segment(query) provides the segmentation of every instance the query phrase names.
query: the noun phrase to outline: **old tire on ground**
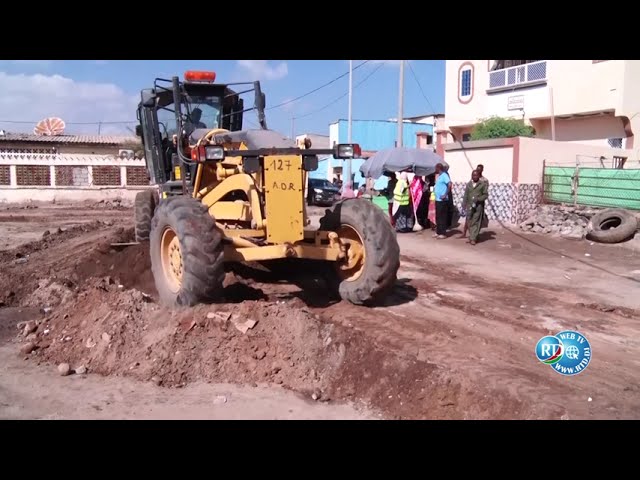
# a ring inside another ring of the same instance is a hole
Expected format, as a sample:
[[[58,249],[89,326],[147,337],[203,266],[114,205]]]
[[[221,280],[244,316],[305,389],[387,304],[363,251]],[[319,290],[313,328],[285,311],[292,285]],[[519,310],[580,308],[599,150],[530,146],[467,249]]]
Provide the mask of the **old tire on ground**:
[[[395,232],[381,209],[368,200],[358,199],[350,199],[337,203],[320,221],[320,229],[337,232],[342,241],[348,242],[348,261],[336,262],[333,278],[332,287],[337,290],[342,299],[357,305],[371,306],[381,303],[394,287],[400,263],[400,250]]]
[[[140,242],[149,240],[152,219],[158,202],[157,193],[152,190],[146,190],[138,193],[135,198],[134,209],[135,241]]]
[[[598,213],[592,217],[589,223],[589,229],[588,238],[601,243],[618,243],[626,240],[633,236],[638,228],[638,221],[632,213],[622,209],[607,209]]]
[[[171,307],[180,306],[192,306],[198,303],[207,303],[218,299],[222,293],[222,284],[225,273],[222,234],[216,226],[215,221],[209,214],[206,207],[199,201],[190,197],[174,197],[160,202],[153,218],[150,239],[151,268],[161,303]]]

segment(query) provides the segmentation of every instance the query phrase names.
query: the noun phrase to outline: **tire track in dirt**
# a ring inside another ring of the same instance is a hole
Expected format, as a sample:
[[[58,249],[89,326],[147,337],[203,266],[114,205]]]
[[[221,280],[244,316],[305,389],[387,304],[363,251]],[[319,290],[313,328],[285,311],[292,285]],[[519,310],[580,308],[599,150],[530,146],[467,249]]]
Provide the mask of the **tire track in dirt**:
[[[339,323],[351,325],[366,332],[378,341],[398,350],[407,352],[447,369],[461,383],[473,378],[486,390],[507,392],[508,396],[522,402],[525,410],[518,413],[526,418],[557,418],[565,413],[583,418],[596,415],[600,418],[637,418],[640,414],[640,406],[633,396],[633,388],[627,388],[638,381],[635,365],[638,361],[637,351],[629,351],[631,358],[623,358],[619,350],[603,348],[597,361],[592,362],[588,374],[568,379],[539,364],[533,352],[538,339],[544,335],[557,333],[559,328],[575,328],[575,314],[579,313],[581,322],[596,326],[596,330],[589,329],[588,337],[595,349],[605,339],[597,328],[616,332],[610,336],[616,340],[637,332],[637,326],[629,326],[627,317],[632,316],[637,319],[637,313],[626,309],[603,320],[593,315],[596,310],[571,302],[580,298],[572,294],[559,298],[556,291],[538,286],[488,283],[458,271],[451,272],[421,261],[429,275],[438,277],[438,285],[444,285],[450,292],[443,292],[427,282],[414,278],[409,284],[420,292],[416,299],[402,305],[366,311],[350,305],[342,304],[330,307],[321,315]],[[555,312],[553,326],[541,318],[549,308]],[[417,261],[404,259],[403,273]],[[472,304],[466,288],[475,294],[479,305]],[[598,405],[587,404],[586,397],[598,397]]]
[[[102,373],[132,375],[143,380],[156,371],[171,385],[200,378],[248,383],[262,378],[308,394],[319,384],[329,399],[363,399],[395,418],[558,418],[567,412],[571,418],[640,418],[638,395],[638,311],[591,304],[574,292],[560,292],[537,284],[492,282],[416,258],[403,257],[400,280],[387,306],[371,309],[325,299],[326,289],[307,278],[308,272],[300,266],[285,285],[269,274],[233,279],[239,282],[229,288],[228,304],[214,307],[262,317],[255,337],[234,335],[205,326],[174,338],[175,321],[194,320],[207,314],[205,306],[187,310],[178,318],[163,309],[147,311],[127,296],[132,288],[153,295],[147,247],[139,244],[118,252],[109,244],[130,239],[133,229],[98,224],[93,230],[68,232],[35,242],[27,263],[12,265],[17,250],[0,253],[0,267],[9,274],[0,277],[0,289],[15,288],[13,304],[30,304],[34,291],[42,291],[33,301],[45,299],[49,286],[38,288],[39,281],[47,278],[63,284],[68,281],[75,296],[68,306],[72,319],[56,318],[58,329],[72,323],[74,335],[83,342],[74,348],[51,349],[50,360],[61,360],[70,353],[82,360],[87,334],[81,321],[91,318],[95,323],[93,336],[112,331],[118,348],[94,359],[109,365]],[[595,355],[587,373],[566,379],[537,362],[533,350],[539,337],[565,327],[575,328],[577,323],[593,344]],[[108,276],[107,290],[98,297],[86,291],[87,283]],[[323,344],[328,338],[322,325],[338,327],[332,340],[345,346],[344,354]],[[318,367],[313,374],[309,356],[307,342],[316,345]],[[163,362],[155,367],[139,360],[159,353]],[[268,364],[255,359],[255,345],[266,350]],[[175,351],[190,352],[184,359],[173,359]],[[119,282],[125,286],[125,292],[112,291]],[[251,294],[263,301],[243,301]],[[162,324],[149,328],[151,318]],[[129,372],[129,366],[135,362],[142,364]],[[104,314],[94,320],[92,314],[98,311]],[[315,314],[321,325],[306,313]]]

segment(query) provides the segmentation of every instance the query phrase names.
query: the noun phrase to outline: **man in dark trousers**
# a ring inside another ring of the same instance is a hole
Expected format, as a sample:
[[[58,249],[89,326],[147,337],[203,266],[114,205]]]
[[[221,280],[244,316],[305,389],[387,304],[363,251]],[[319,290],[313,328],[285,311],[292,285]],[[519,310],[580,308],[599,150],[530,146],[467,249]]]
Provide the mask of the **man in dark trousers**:
[[[446,239],[446,232],[449,227],[449,223],[450,219],[449,214],[449,198],[451,195],[451,181],[449,175],[444,169],[442,164],[438,163],[435,168],[437,178],[435,183],[434,192],[436,207],[436,233],[434,236],[439,239]]]
[[[472,178],[468,183],[466,187],[463,199],[463,208],[467,211],[467,215],[469,230],[469,238],[468,242],[472,245],[475,245],[481,229],[484,212],[484,204],[488,197],[487,183],[480,180],[480,174],[476,169],[472,173]]]

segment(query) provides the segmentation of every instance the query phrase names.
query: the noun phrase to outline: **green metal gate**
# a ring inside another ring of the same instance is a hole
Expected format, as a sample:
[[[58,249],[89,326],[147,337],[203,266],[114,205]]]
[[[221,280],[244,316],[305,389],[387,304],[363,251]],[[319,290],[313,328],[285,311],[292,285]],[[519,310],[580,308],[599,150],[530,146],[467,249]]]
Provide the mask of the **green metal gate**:
[[[631,209],[640,210],[640,169],[626,169],[598,168],[577,166],[573,167],[544,166],[543,194],[544,201],[550,203],[564,203],[568,204]]]

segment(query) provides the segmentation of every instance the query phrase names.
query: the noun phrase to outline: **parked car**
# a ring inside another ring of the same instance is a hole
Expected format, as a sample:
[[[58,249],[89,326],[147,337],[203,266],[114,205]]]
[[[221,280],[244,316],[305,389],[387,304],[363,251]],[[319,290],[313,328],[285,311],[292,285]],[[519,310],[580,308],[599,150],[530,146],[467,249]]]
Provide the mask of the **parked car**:
[[[325,179],[313,179],[312,177],[309,181],[307,200],[307,205],[320,205],[324,206],[331,205],[336,201],[340,199],[340,192],[339,188],[327,180]]]

